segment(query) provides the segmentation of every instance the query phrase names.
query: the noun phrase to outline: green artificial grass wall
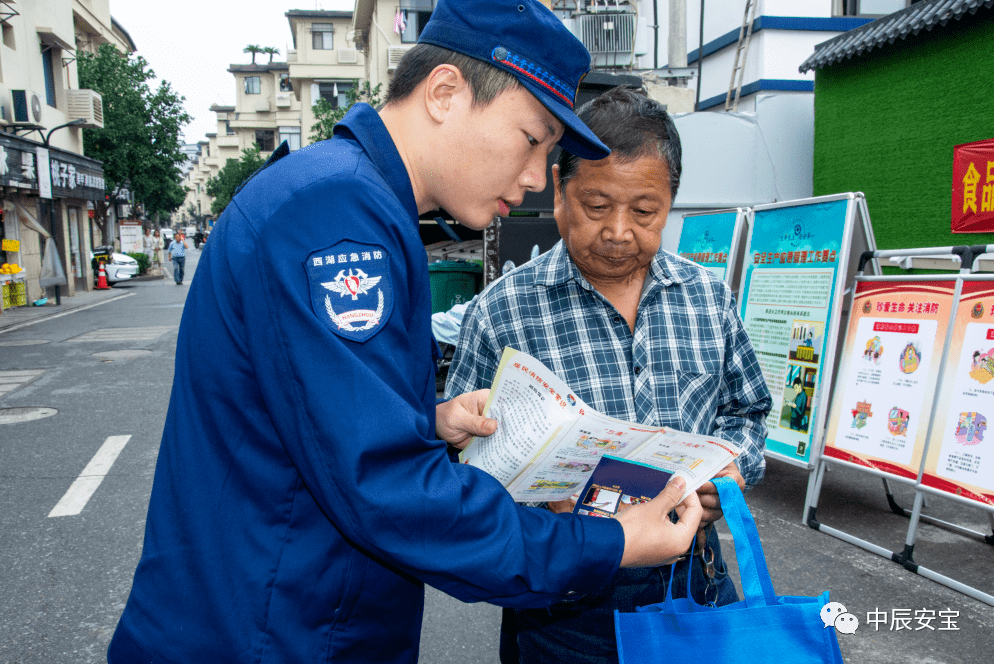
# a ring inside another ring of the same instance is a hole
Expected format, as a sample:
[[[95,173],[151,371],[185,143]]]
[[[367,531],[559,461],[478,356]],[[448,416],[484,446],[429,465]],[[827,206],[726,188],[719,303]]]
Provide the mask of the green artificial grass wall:
[[[953,146],[994,137],[994,10],[979,9],[978,13],[933,29],[816,71],[815,85],[815,124],[813,186],[815,196],[858,190],[865,193],[878,249],[957,245],[994,244],[994,233],[958,234],[951,233],[951,201]]]

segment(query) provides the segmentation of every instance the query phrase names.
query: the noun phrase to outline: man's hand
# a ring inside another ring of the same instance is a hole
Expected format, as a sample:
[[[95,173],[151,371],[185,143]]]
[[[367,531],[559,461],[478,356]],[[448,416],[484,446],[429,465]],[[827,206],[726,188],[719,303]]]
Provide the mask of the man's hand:
[[[464,448],[473,436],[489,436],[497,430],[497,420],[486,418],[482,415],[489,393],[488,388],[460,395],[436,407],[436,434],[438,438],[460,449]]]
[[[623,526],[625,537],[625,548],[620,567],[649,567],[670,564],[687,551],[690,547],[701,520],[702,508],[696,493],[691,493],[683,503],[677,504],[686,488],[686,481],[675,475],[659,495],[647,503],[632,506],[618,515],[617,519]],[[668,515],[675,508],[679,518],[677,523],[671,522]]]
[[[702,485],[697,491],[703,511],[700,528],[697,534],[698,540],[702,545],[705,537],[704,528],[722,518],[723,514],[718,493],[714,483],[709,481]],[[716,474],[715,477],[732,477],[739,486],[741,490],[745,491],[745,482],[736,465],[733,461]]]

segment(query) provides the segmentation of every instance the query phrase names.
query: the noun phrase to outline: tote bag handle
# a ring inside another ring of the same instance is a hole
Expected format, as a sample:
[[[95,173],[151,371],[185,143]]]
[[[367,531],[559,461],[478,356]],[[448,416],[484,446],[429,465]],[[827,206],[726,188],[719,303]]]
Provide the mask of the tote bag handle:
[[[718,491],[723,514],[734,541],[741,583],[747,606],[753,607],[777,604],[777,600],[769,574],[755,522],[745,503],[742,493],[735,481],[725,477],[712,480]],[[691,579],[696,566],[691,559],[688,574],[687,598],[689,606],[698,607],[691,596]],[[675,611],[672,595],[672,569],[671,582],[668,587],[665,602],[668,608]]]

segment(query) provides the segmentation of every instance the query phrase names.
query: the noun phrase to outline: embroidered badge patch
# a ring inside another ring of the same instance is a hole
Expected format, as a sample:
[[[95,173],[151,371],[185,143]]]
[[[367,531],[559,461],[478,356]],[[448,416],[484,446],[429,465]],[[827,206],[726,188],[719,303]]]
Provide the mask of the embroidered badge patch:
[[[305,266],[308,275],[313,312],[334,332],[347,339],[358,342],[365,342],[377,333],[389,319],[393,305],[393,288],[389,273],[388,254],[382,246],[346,241],[342,241],[326,249],[315,252],[308,256]]]

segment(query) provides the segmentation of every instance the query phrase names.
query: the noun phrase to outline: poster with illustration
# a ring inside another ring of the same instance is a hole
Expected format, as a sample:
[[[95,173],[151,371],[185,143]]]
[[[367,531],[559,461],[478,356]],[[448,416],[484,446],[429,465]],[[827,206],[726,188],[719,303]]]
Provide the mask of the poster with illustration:
[[[790,206],[758,206],[754,212],[739,298],[741,316],[774,401],[768,422],[767,452],[793,462],[806,462],[810,459],[812,442],[817,426],[825,372],[825,356],[834,359],[834,343],[829,332],[838,322],[836,309],[837,292],[845,278],[852,232],[853,200],[847,197],[827,197],[819,202]]]
[[[994,280],[990,276],[965,277],[953,327],[947,361],[935,412],[936,416],[922,479],[925,486],[989,505],[994,505],[994,434],[988,430],[994,413]]]
[[[739,246],[745,220],[745,209],[734,209],[698,214],[684,215],[677,251],[678,255],[699,264],[715,274],[718,278],[728,281],[730,277],[734,277],[733,270],[741,259]]]
[[[827,428],[825,455],[880,470],[907,480],[916,480],[924,453],[930,415],[946,331],[952,310],[955,280],[876,279],[857,281],[848,331],[842,353],[834,403]]]

